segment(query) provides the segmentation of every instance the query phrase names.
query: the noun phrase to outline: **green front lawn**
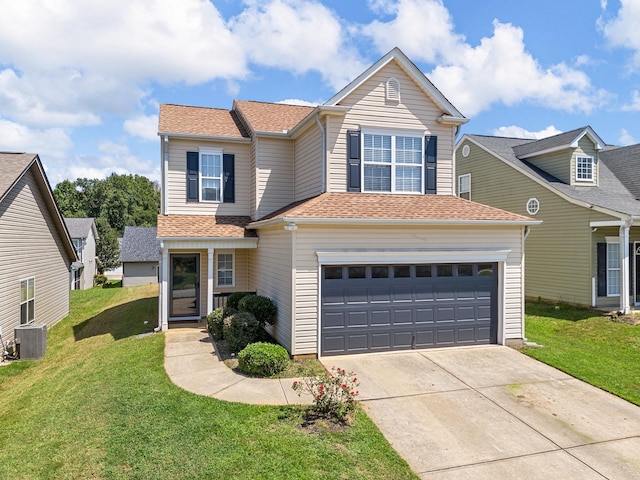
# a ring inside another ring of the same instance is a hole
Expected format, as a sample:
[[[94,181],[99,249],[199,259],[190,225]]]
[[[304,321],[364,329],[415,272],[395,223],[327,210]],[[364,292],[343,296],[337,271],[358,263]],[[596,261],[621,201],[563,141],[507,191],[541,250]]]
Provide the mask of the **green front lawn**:
[[[598,310],[538,302],[531,302],[526,305],[525,329],[527,339],[545,346],[541,348],[525,348],[523,352],[571,375],[640,405],[640,325],[632,325],[618,321],[614,322]]]
[[[95,289],[72,292],[72,312],[67,318],[49,330],[47,355],[43,361],[15,363],[0,370],[0,478],[21,479],[74,479],[97,478],[153,479],[162,478],[189,479],[391,479],[416,478],[364,413],[358,412],[352,426],[345,432],[306,433],[297,428],[301,410],[295,407],[263,407],[229,403],[188,393],[172,384],[163,368],[164,334],[136,337],[150,330],[143,322],[153,325],[157,318],[157,285],[121,289]]]

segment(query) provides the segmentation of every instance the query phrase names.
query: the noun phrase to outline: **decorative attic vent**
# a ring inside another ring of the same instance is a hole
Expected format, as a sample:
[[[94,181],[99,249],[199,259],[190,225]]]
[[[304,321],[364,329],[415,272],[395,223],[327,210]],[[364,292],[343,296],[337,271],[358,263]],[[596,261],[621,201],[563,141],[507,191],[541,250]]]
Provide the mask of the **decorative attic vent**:
[[[400,100],[400,84],[398,80],[394,78],[389,78],[386,83],[386,99],[389,100],[399,102]]]

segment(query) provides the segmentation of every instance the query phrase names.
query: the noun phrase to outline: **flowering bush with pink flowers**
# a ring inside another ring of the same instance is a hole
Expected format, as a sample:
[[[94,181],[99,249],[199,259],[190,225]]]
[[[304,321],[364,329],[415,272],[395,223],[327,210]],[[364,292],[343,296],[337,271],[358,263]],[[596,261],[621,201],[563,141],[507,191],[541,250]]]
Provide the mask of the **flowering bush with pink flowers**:
[[[312,410],[318,415],[326,417],[331,417],[339,421],[344,422],[348,414],[354,410],[356,403],[356,398],[359,393],[357,389],[359,385],[354,372],[348,372],[337,367],[332,367],[331,371],[319,376],[304,378],[300,381],[295,381],[292,386],[293,390],[297,392],[300,397],[304,392],[313,395],[313,401]]]

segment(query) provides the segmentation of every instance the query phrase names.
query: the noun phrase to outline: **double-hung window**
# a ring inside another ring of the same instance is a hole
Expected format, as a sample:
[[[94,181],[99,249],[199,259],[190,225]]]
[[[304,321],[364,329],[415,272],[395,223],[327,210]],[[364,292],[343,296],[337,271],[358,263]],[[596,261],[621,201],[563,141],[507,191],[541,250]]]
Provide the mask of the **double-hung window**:
[[[217,253],[217,285],[222,287],[223,286],[234,286],[234,264],[233,253]]]
[[[607,296],[616,296],[620,295],[620,243],[615,243],[607,242],[607,259],[606,263],[607,273]]]
[[[222,198],[222,151],[200,151],[200,177],[199,181],[200,187],[200,197],[201,201],[221,202]]]
[[[35,295],[35,277],[31,277],[20,281],[20,324],[26,324],[32,322],[35,317],[34,313]]]
[[[471,174],[463,174],[458,177],[458,196],[467,200],[471,200]]]
[[[592,181],[594,177],[593,176],[593,157],[580,156],[576,158],[576,180],[583,181]]]
[[[363,133],[363,191],[368,192],[390,192],[423,193],[423,136],[408,136],[379,133]]]

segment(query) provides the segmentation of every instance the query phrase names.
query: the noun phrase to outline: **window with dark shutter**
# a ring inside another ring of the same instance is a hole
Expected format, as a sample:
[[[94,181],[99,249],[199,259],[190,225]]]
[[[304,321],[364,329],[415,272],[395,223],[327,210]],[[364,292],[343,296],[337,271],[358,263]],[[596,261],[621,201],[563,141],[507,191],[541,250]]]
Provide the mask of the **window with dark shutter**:
[[[437,194],[437,188],[436,176],[437,170],[437,136],[425,136],[425,176],[424,180],[425,182],[425,194]]]
[[[347,174],[348,192],[360,192],[361,188],[360,174],[360,164],[361,160],[360,147],[360,131],[347,131]]]
[[[198,176],[199,170],[199,152],[186,152],[186,176],[187,186],[186,190],[187,194],[187,202],[198,202],[199,200]]]
[[[607,296],[607,243],[597,243],[597,295],[601,297]]]
[[[223,202],[228,203],[235,203],[235,175],[234,154],[223,154]]]

